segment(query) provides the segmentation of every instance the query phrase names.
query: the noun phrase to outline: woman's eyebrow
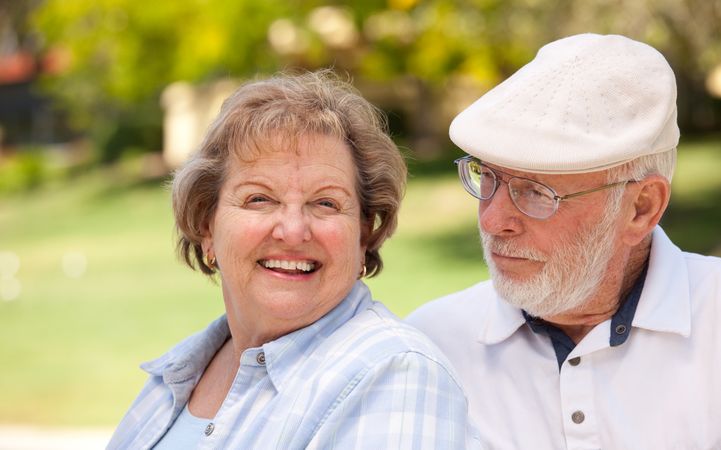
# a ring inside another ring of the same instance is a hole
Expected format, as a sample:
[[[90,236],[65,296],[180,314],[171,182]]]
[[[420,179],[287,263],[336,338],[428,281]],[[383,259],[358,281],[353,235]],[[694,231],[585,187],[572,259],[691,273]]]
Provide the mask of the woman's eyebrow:
[[[327,191],[338,191],[349,197],[352,195],[346,188],[338,184],[326,184],[314,190],[314,193],[321,193]]]

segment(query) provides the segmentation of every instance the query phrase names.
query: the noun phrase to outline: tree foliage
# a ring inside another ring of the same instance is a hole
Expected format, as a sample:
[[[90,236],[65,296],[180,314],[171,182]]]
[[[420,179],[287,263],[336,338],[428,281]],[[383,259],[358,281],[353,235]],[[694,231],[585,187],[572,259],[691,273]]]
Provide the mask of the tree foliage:
[[[567,0],[356,0],[341,2],[310,0],[186,0],[182,1],[112,0],[46,0],[35,12],[32,23],[44,41],[46,50],[52,49],[65,58],[66,70],[46,80],[47,89],[69,109],[76,123],[101,135],[118,123],[159,123],[158,97],[163,87],[176,80],[201,82],[223,77],[249,77],[290,67],[313,68],[332,66],[355,77],[382,82],[403,79],[429,94],[427,108],[432,108],[453,80],[471,80],[483,90],[493,86],[531,59],[540,45],[563,36],[581,32],[620,33],[649,43],[666,53],[690,96],[710,108],[719,108],[702,91],[703,78],[721,59],[721,3],[717,0],[590,0],[578,2]],[[721,115],[711,112],[711,127],[721,122]]]

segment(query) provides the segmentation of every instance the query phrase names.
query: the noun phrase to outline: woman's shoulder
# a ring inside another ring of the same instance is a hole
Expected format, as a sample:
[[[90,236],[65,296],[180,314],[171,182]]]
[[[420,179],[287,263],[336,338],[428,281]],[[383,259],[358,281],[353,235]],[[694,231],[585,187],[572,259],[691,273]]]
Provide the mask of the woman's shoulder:
[[[417,364],[439,365],[452,374],[451,366],[442,353],[430,339],[417,329],[404,323],[381,303],[374,300],[367,308],[360,312],[334,331],[317,351],[325,353],[329,360],[347,359],[351,354],[356,361],[368,368],[385,363],[392,359],[398,360],[400,358],[413,359]]]

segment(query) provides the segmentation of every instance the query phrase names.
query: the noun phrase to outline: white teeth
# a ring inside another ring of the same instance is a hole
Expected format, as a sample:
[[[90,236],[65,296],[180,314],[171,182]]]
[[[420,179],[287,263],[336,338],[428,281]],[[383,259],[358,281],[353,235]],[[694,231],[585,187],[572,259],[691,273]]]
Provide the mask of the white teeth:
[[[298,270],[308,272],[314,269],[315,265],[316,264],[303,261],[274,260],[265,260],[261,262],[263,266],[270,269],[275,268],[280,268],[286,270]]]

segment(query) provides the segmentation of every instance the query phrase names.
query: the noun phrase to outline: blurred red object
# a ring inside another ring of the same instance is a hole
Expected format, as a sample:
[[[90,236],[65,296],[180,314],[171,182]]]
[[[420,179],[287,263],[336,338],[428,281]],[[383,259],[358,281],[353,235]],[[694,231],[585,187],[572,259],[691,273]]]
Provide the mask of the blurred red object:
[[[12,54],[0,55],[0,84],[7,84],[18,83],[30,80],[36,75],[36,62],[32,54],[28,52],[18,52]]]

